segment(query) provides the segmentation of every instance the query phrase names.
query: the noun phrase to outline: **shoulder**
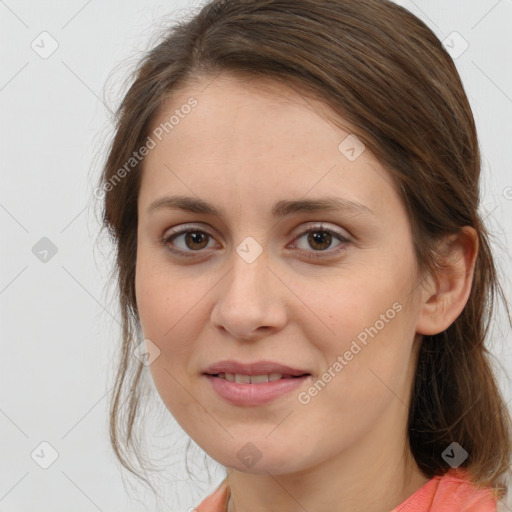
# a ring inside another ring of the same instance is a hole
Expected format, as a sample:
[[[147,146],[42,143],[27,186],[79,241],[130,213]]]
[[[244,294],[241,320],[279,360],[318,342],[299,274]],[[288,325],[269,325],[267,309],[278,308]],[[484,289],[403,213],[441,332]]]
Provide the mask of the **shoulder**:
[[[512,471],[510,468],[502,477],[501,481],[505,487],[505,493],[502,497],[498,502],[496,512],[508,512],[512,511]]]
[[[481,487],[471,482],[470,475],[464,470],[452,470],[440,477],[436,477],[437,489],[432,504],[432,510],[459,510],[462,512],[495,512],[497,499],[494,494],[493,490],[489,487]]]
[[[228,501],[229,501],[230,493],[229,483],[227,477],[226,477],[214,491],[208,496],[196,507],[195,506],[194,512],[226,512]]]
[[[469,473],[462,469],[452,470],[441,476],[436,476],[431,479],[407,500],[392,512],[427,512],[451,512],[455,511],[462,512],[496,512],[497,499],[492,488],[478,486],[471,481]]]

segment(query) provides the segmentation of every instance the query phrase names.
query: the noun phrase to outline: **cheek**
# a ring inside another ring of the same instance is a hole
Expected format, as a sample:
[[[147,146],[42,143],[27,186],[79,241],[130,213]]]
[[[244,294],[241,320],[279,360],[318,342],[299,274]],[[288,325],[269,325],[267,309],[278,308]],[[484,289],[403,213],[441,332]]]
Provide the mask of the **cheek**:
[[[412,280],[406,275],[409,267],[404,259],[395,265],[369,265],[365,268],[346,268],[343,273],[322,283],[316,283],[315,287],[304,284],[300,291],[301,296],[308,297],[308,304],[311,310],[300,324],[305,337],[311,341],[323,366],[319,371],[325,384],[311,400],[336,409],[343,415],[352,415],[352,411],[359,411],[361,403],[372,404],[391,398],[389,388],[395,390],[401,397],[407,393],[407,379],[414,339],[414,318],[417,313],[409,295]]]
[[[370,336],[368,330],[374,333],[376,328],[381,339],[387,338],[385,334],[400,327],[399,317],[403,316],[404,302],[408,292],[409,280],[403,276],[393,274],[391,269],[382,266],[353,264],[343,268],[334,275],[332,274],[313,279],[299,279],[293,286],[294,291],[298,297],[302,298],[307,308],[297,321],[305,331],[306,337],[322,348],[322,353],[329,353],[329,347],[337,351],[349,349],[352,340],[358,338],[362,343]]]
[[[149,366],[149,371],[155,387],[162,401],[173,417],[179,421],[186,421],[190,404],[190,396],[184,391],[187,387],[187,366],[193,350],[194,325],[190,325],[186,322],[187,312],[186,303],[166,286],[166,281],[157,277],[159,275],[141,272],[139,282],[137,286],[137,297],[141,327],[145,338],[158,347],[159,354]]]
[[[200,339],[200,332],[207,320],[207,313],[204,307],[204,297],[212,285],[208,279],[197,277],[193,279],[177,272],[172,272],[166,262],[151,256],[150,250],[146,252],[142,249],[138,256],[136,270],[135,285],[137,304],[143,335],[158,347],[159,354],[149,367],[156,389],[168,409],[177,419],[181,419],[191,405],[191,399],[187,391],[192,372],[196,370],[192,365],[194,353],[198,350],[196,340]]]
[[[137,260],[135,280],[135,288],[138,311],[141,324],[145,337],[153,339],[159,344],[165,344],[164,349],[168,346],[174,346],[180,340],[175,334],[179,329],[180,323],[187,323],[187,315],[193,314],[194,308],[198,302],[201,291],[198,287],[199,283],[192,284],[176,272],[172,273],[167,262],[160,256],[155,256],[150,249],[146,249],[142,246],[139,250]]]

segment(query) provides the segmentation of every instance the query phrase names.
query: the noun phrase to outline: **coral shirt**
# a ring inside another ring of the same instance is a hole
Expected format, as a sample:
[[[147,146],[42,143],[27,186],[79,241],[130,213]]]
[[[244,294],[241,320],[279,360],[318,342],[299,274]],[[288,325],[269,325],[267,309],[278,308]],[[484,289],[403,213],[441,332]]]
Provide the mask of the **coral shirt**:
[[[491,488],[479,488],[470,483],[468,474],[462,470],[451,470],[443,476],[435,476],[427,482],[404,502],[389,512],[496,512],[497,501]],[[229,483],[227,477],[213,493],[208,496],[195,510],[199,512],[226,512],[230,493]]]

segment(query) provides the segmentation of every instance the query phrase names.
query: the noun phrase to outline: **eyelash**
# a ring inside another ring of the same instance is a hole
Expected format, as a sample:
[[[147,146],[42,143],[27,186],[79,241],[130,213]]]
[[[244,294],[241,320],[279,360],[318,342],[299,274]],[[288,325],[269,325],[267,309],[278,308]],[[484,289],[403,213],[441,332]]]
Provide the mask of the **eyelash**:
[[[171,248],[169,244],[174,239],[184,234],[191,233],[203,233],[208,237],[213,238],[209,233],[197,227],[188,227],[175,232],[168,236],[162,238],[159,242],[173,254],[183,257],[196,257],[196,253],[202,252],[202,250],[194,251],[184,251]],[[327,233],[338,239],[341,242],[338,247],[351,243],[348,239],[339,233],[335,231],[325,228],[321,225],[317,226],[314,226],[300,233],[295,239],[299,239],[305,235],[315,232]],[[300,250],[311,254],[303,255],[307,258],[311,258],[313,259],[338,255],[347,250],[346,246],[333,251],[329,250],[307,251],[302,249]]]

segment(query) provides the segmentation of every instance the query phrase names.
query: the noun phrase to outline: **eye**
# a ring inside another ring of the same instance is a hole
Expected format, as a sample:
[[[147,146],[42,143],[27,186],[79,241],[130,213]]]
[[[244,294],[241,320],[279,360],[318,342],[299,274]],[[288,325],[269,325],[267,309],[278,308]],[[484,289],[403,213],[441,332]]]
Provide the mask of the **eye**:
[[[347,249],[346,245],[351,242],[340,233],[334,230],[324,228],[321,224],[301,232],[295,240],[305,239],[300,243],[295,243],[291,248],[297,248],[304,252],[303,257],[311,258],[326,257],[336,255]],[[183,228],[174,230],[169,234],[164,236],[159,242],[169,250],[174,255],[188,257],[194,257],[200,254],[205,249],[212,248],[210,242],[214,240],[213,236],[199,227],[193,226],[189,226]],[[336,249],[330,249],[333,243],[336,239],[340,242],[334,246]]]
[[[173,232],[169,235],[163,237],[161,244],[167,247],[170,252],[179,256],[192,257],[198,252],[208,247],[209,241],[214,240],[211,235],[197,227],[189,226],[190,227],[180,229]]]
[[[314,258],[334,255],[346,250],[346,246],[350,241],[340,233],[333,230],[324,228],[321,224],[302,232],[295,240],[302,240],[305,236],[304,243],[295,244],[294,246],[309,253],[306,257]],[[338,249],[328,250],[332,245],[336,238],[340,242],[334,247],[339,247]],[[313,248],[312,252],[309,248]]]

